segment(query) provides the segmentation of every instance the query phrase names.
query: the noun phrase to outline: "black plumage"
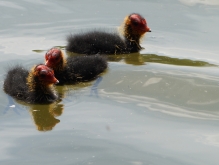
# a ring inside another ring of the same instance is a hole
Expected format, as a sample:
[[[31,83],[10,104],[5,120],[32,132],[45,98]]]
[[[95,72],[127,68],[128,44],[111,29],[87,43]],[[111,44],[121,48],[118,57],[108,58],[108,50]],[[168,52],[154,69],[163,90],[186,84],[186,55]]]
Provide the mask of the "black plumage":
[[[53,72],[52,70],[44,65],[38,65],[35,67],[30,71],[19,65],[16,65],[8,70],[7,74],[5,78],[3,88],[5,92],[14,98],[28,103],[50,103],[56,101],[58,98],[57,94],[54,89],[52,85],[53,84],[58,82],[58,80],[54,77]]]
[[[72,34],[67,37],[68,46],[67,44],[66,49],[66,50],[70,52],[72,52],[90,55],[97,54],[120,54],[125,52],[129,52],[132,50],[129,50],[126,46],[126,41],[116,33],[109,33],[101,31],[95,31],[79,34],[73,35]]]
[[[52,48],[46,53],[45,57],[47,66],[52,68],[54,71],[56,77],[59,81],[58,85],[69,84],[76,84],[74,83],[89,81],[94,79],[106,69],[108,65],[105,57],[97,56],[81,56],[69,57],[65,59],[63,53],[60,49],[56,48]]]

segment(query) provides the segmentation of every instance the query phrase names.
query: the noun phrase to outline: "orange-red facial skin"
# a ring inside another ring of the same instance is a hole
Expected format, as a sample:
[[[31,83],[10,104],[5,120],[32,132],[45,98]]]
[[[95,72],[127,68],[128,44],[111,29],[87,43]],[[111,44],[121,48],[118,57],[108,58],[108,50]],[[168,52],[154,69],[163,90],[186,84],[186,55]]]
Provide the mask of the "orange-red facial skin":
[[[27,78],[27,85],[29,86],[29,90],[31,91],[35,91],[37,87],[42,88],[46,88],[51,85],[56,84],[59,82],[54,75],[54,74],[53,70],[45,65],[41,64],[32,68]]]
[[[127,25],[125,26],[130,26],[132,30],[132,33],[137,35],[141,35],[140,36],[146,33],[147,32],[151,32],[151,29],[147,26],[147,22],[146,21],[143,17],[138,14],[131,14],[126,20],[125,24]]]
[[[39,80],[41,80],[44,84],[51,85],[49,84],[54,84],[58,83],[58,81],[55,77],[54,75],[54,71],[45,65],[39,65],[35,67],[34,72],[33,74],[39,78]]]
[[[46,59],[45,65],[49,67],[53,68],[57,65],[55,64],[59,64],[63,57],[62,58],[62,53],[60,49],[56,48],[53,48],[49,50],[45,55],[45,61]]]
[[[45,65],[53,69],[55,72],[56,74],[56,71],[60,71],[64,69],[66,65],[66,61],[64,57],[63,52],[58,48],[53,48],[49,50],[48,50],[46,54],[45,55]]]

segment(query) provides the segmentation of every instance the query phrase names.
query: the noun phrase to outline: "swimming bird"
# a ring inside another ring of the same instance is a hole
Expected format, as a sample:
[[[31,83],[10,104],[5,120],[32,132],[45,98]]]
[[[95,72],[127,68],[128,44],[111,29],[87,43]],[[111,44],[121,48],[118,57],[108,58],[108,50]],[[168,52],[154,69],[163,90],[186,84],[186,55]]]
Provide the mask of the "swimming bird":
[[[53,86],[53,84],[60,82],[55,78],[53,70],[46,66],[46,65],[41,64],[34,67],[29,71],[20,65],[16,65],[16,66],[10,68],[6,75],[4,82],[3,88],[5,92],[14,98],[28,103],[38,103],[42,104],[49,103],[53,102],[59,99],[57,94]]]
[[[115,33],[110,33],[103,31],[99,31],[95,30],[87,32],[80,34],[70,34],[67,38],[67,44],[66,49],[68,52],[72,52],[77,53],[89,55],[100,54],[124,54],[138,52],[143,48],[140,45],[140,41],[146,32],[151,32],[151,30],[148,26],[146,21],[140,14],[134,13],[126,17],[122,26],[122,37],[119,33],[113,32]]]
[[[76,84],[74,83],[89,81],[94,79],[107,68],[107,62],[105,57],[97,56],[78,56],[65,58],[63,53],[60,49],[56,48],[50,48],[45,55],[46,65],[54,70],[55,75],[59,81],[59,85],[66,84]]]

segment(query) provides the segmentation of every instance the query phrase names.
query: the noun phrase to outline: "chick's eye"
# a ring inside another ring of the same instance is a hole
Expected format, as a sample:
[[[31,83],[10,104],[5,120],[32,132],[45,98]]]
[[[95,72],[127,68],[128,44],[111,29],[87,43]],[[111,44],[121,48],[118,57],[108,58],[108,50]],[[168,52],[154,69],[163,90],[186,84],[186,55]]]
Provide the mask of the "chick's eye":
[[[53,54],[52,55],[53,59],[58,59],[59,57],[59,55],[55,53]]]
[[[46,70],[42,70],[40,73],[41,78],[42,77],[45,77],[47,75],[47,71]]]
[[[133,24],[135,26],[137,26],[139,23],[136,21],[134,21]]]

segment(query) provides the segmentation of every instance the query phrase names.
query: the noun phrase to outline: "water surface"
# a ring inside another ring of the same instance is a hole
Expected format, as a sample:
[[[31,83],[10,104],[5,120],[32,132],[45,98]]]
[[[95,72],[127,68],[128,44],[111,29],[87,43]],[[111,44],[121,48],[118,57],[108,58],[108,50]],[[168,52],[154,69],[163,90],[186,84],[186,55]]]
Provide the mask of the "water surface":
[[[63,95],[62,102],[46,105],[30,105],[18,102],[9,97],[1,90],[0,95],[0,134],[1,138],[0,145],[0,164],[7,165],[61,164],[66,165],[72,164],[119,165],[161,165],[204,165],[208,164],[215,165],[219,163],[218,155],[219,151],[219,110],[219,70],[218,42],[219,30],[219,3],[215,0],[208,0],[204,1],[198,0],[165,0],[109,1],[98,1],[84,0],[80,1],[24,0],[14,1],[0,1],[1,16],[0,35],[0,51],[1,55],[0,64],[0,82],[2,87],[5,73],[8,67],[17,64],[24,64],[26,68],[30,68],[35,64],[44,62],[44,53],[53,46],[60,46],[65,52],[66,36],[71,33],[77,33],[91,29],[100,28],[111,31],[117,29],[123,21],[124,17],[133,12],[138,12],[146,18],[152,33],[147,33],[141,44],[145,49],[139,53],[117,56],[109,56],[109,69],[96,80],[87,83],[58,87],[57,90]]]

